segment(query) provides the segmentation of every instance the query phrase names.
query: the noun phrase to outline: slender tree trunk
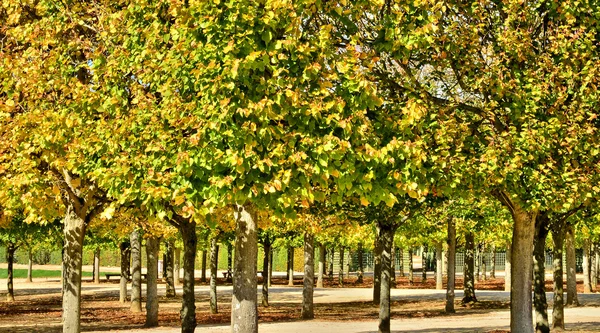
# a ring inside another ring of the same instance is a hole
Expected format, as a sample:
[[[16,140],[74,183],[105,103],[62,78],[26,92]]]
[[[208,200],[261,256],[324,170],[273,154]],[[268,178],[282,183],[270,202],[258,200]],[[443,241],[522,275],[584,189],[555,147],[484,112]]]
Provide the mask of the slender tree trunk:
[[[166,271],[166,297],[171,298],[176,296],[175,284],[174,273],[174,245],[173,241],[167,241],[165,244],[166,246],[164,266]]]
[[[269,281],[268,277],[269,271],[271,248],[271,241],[269,236],[266,236],[263,243],[264,254],[263,258],[262,285],[262,304],[265,308],[269,306]]]
[[[257,239],[257,231],[256,222],[254,218],[244,206],[238,205],[235,214],[236,223],[235,242],[235,258],[234,269],[231,320],[232,333],[258,333],[257,293],[257,280],[256,276],[257,268],[257,254],[258,250]]]
[[[226,280],[228,282],[232,282],[232,278],[233,266],[232,268],[233,262],[233,247],[230,241],[227,245],[227,268],[228,276]]]
[[[486,281],[487,280],[487,276],[486,251],[485,244],[483,244],[481,248],[481,273],[482,271],[481,277],[482,281]]]
[[[293,286],[294,284],[293,278],[294,270],[294,248],[290,246],[288,249],[288,286]]]
[[[538,214],[536,222],[536,229],[534,243],[533,259],[534,293],[534,307],[536,319],[536,333],[550,333],[550,328],[548,318],[546,294],[545,293],[545,243],[549,231],[548,226],[547,214]]]
[[[563,278],[563,257],[564,235],[564,230],[562,225],[555,226],[552,230],[553,252],[553,288],[554,296],[553,300],[552,323],[552,329],[557,330],[564,330],[564,301]]]
[[[480,249],[481,245],[479,244],[478,243],[475,249],[475,267],[474,282],[478,282],[480,277],[481,261],[481,253]]]
[[[408,253],[409,260],[408,267],[408,281],[410,286],[413,286],[414,284],[414,275],[413,256],[413,249],[411,248],[409,248]]]
[[[132,283],[131,302],[131,306],[130,308],[132,312],[142,312],[141,303],[141,244],[140,233],[137,229],[131,233],[130,238],[131,249],[132,265],[131,269],[132,271]]]
[[[450,217],[448,220],[448,224],[447,229],[448,237],[447,242],[448,246],[448,250],[447,279],[446,299],[445,310],[446,313],[454,313],[455,311],[454,307],[455,291],[455,263],[456,241],[456,234],[455,223],[454,219]]]
[[[374,270],[373,277],[374,281],[373,294],[373,300],[374,304],[379,305],[381,298],[381,258],[383,249],[381,243],[380,236],[381,230],[380,232],[378,224],[376,228],[377,229],[375,237],[374,252]]]
[[[64,284],[63,299],[62,303],[63,307],[63,333],[80,333],[81,288],[83,243],[85,234],[85,219],[75,213],[75,209],[72,205],[68,205],[64,221],[64,237],[65,241],[64,252]]]
[[[588,238],[584,239],[583,250],[583,275],[584,293],[591,293],[590,267],[590,242]]]
[[[363,247],[362,243],[359,243],[358,246],[357,254],[358,266],[357,283],[361,284],[364,280],[364,273],[363,254]]]
[[[319,249],[319,260],[318,273],[317,288],[322,288],[324,287],[324,283],[323,281],[324,277],[325,265],[326,258],[325,253],[326,248],[324,244],[320,244]]]
[[[399,264],[400,268],[399,275],[401,277],[405,277],[404,266],[404,261],[403,250],[402,248],[398,248]]]
[[[314,306],[313,302],[314,288],[314,236],[306,231],[304,238],[304,266],[303,289],[303,298],[301,315],[302,319],[314,319]]]
[[[391,288],[396,288],[396,277],[395,273],[396,265],[395,266],[396,252],[395,246],[396,245],[392,244],[391,251],[391,269],[390,284]]]
[[[442,259],[442,254],[443,246],[441,242],[440,242],[436,244],[436,289],[438,290],[442,290],[443,288],[443,281],[442,264],[443,260]]]
[[[147,281],[146,294],[147,299],[146,302],[146,320],[145,327],[154,327],[158,326],[158,296],[157,292],[158,268],[159,241],[155,236],[151,236],[146,239],[147,272],[146,281]]]
[[[379,320],[379,333],[390,333],[390,294],[391,264],[391,252],[393,244],[393,239],[394,231],[392,227],[386,224],[378,223],[380,246],[382,248],[381,257],[381,284]]]
[[[28,267],[26,283],[31,283],[32,281],[32,275],[33,257],[33,252],[31,247],[29,248],[28,249]]]
[[[129,241],[124,241],[120,243],[120,265],[121,269],[120,280],[120,295],[119,299],[121,303],[127,303],[127,285],[130,275],[130,271],[131,249]]]
[[[181,278],[180,274],[181,270],[181,250],[179,247],[175,247],[174,250],[174,272],[173,277],[175,286],[179,286],[181,283],[180,278]]]
[[[465,248],[464,269],[463,273],[464,279],[464,296],[462,300],[463,304],[474,302],[478,302],[475,295],[474,278],[474,264],[475,259],[474,256],[475,252],[474,239],[474,234],[471,232],[467,232],[465,236]]]
[[[490,278],[495,279],[493,278],[496,278],[495,272],[496,274],[496,268],[495,264],[496,258],[496,247],[493,243],[491,246],[491,250],[490,269]]]
[[[7,271],[7,302],[12,302],[16,299],[14,299],[13,276],[13,272],[14,254],[17,248],[14,243],[8,241],[6,248]]]
[[[183,282],[182,303],[182,307],[180,311],[180,315],[182,328],[182,333],[194,333],[197,324],[196,319],[195,292],[195,267],[197,248],[197,244],[196,223],[190,219],[189,220],[180,222],[179,231],[182,237],[184,254],[183,257]]]
[[[214,314],[218,313],[217,292],[217,280],[218,258],[218,254],[219,248],[217,244],[218,240],[218,236],[216,235],[211,238],[210,259],[210,303],[211,313]]]
[[[333,265],[334,259],[334,255],[335,251],[333,246],[329,251],[330,257],[331,257],[329,261],[328,276],[330,281],[333,281],[333,273],[334,263]]]
[[[508,242],[506,245],[505,262],[505,276],[504,278],[505,282],[504,286],[504,290],[510,292],[512,287],[511,285],[512,265],[512,242]]]
[[[422,255],[422,283],[425,283],[427,279],[427,259],[428,247],[426,244],[423,248]]]
[[[597,282],[597,264],[596,259],[597,247],[596,245],[592,243],[591,246],[590,256],[591,270],[590,278],[591,282],[591,292],[596,292]]]
[[[343,286],[344,282],[343,283],[344,275],[344,248],[345,247],[341,246],[339,252],[339,267],[338,280],[338,284],[341,286]]]
[[[443,276],[446,276],[447,274],[448,256],[448,254],[446,250],[443,250],[442,255],[442,272]]]
[[[201,282],[204,283],[206,282],[206,277],[207,259],[207,251],[205,250],[202,251],[202,255],[201,268],[202,266],[201,273]]]
[[[273,263],[273,247],[270,248],[269,259],[269,263],[268,282],[268,287],[271,287],[272,283],[272,279]]]
[[[579,306],[579,301],[578,301],[576,285],[576,265],[575,246],[574,229],[571,224],[567,224],[565,231],[566,264],[567,268],[567,297],[566,306]]]
[[[94,283],[99,285],[100,281],[100,248],[96,248],[94,252],[94,268],[93,266],[94,274]]]

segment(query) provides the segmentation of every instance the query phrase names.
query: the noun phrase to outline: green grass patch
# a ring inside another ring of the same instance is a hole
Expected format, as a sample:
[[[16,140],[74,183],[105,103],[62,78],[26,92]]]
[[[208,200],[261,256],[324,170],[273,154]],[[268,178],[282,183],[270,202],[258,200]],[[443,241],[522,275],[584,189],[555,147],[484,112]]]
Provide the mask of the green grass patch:
[[[61,274],[61,270],[33,270],[32,274],[33,278],[49,278],[53,277],[60,278]],[[13,269],[14,278],[27,278],[27,269]],[[7,268],[0,268],[0,279],[5,279],[8,277]],[[84,271],[83,274],[84,277],[91,277],[93,272],[88,272]]]

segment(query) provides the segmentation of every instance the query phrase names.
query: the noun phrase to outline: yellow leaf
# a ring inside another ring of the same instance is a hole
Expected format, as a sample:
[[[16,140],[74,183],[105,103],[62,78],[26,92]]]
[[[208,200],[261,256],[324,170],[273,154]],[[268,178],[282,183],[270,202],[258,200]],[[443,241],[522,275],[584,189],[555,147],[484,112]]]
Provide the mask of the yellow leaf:
[[[361,203],[363,206],[367,206],[369,205],[369,201],[364,197],[361,197],[360,199]]]

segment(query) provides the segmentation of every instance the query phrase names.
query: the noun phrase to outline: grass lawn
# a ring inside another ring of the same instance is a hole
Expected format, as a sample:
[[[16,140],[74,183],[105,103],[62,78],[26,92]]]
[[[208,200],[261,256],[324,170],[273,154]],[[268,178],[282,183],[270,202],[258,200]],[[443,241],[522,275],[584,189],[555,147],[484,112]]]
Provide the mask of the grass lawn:
[[[60,270],[33,270],[32,274],[34,279],[35,278],[58,277],[62,276]],[[13,269],[14,278],[27,278],[27,269]],[[7,279],[7,268],[0,268],[0,279]],[[84,271],[83,274],[84,277],[91,277],[93,273]]]

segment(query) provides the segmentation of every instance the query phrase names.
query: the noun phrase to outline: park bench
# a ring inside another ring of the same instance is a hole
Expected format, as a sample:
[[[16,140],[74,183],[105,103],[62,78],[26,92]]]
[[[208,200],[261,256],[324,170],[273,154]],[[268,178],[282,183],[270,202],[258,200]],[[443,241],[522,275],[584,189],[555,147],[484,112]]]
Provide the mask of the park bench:
[[[119,277],[120,279],[121,274],[119,273],[105,273],[106,280],[109,281],[110,279],[110,277]],[[142,273],[141,275],[144,280],[147,276],[147,274],[146,273]],[[129,282],[131,279],[131,275],[128,280]]]

